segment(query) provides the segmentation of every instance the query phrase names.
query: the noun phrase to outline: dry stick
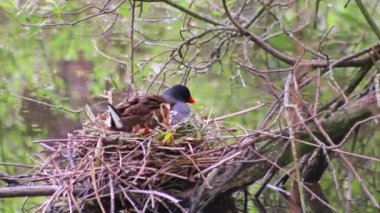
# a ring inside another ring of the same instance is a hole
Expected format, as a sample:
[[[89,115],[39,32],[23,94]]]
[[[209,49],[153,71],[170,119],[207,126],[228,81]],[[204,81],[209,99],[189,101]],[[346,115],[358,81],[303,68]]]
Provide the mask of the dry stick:
[[[27,24],[23,23],[17,19],[14,15],[9,12],[4,10],[5,12],[6,13],[20,25],[24,27],[38,27],[42,28],[46,27],[65,26],[74,26],[81,22],[100,16],[108,14],[115,14],[115,11],[127,0],[121,0],[113,9],[105,10],[107,9],[102,9],[95,7],[91,7],[91,8],[95,8],[99,10],[99,12],[94,14],[89,15],[72,22],[67,22],[47,23],[39,23]],[[87,7],[83,9],[91,9],[88,7]],[[81,12],[84,10],[82,9],[78,11]],[[76,12],[71,12],[74,13]]]
[[[67,194],[68,208],[70,213],[73,213],[73,210],[71,197],[69,192],[67,191],[64,193]],[[80,212],[80,209],[76,209],[79,210]]]
[[[41,205],[36,212],[40,212],[38,210],[42,208],[41,212],[47,212],[51,204],[55,200],[59,197],[64,193],[64,187],[61,186],[49,197],[48,201],[47,201],[42,205]]]
[[[337,211],[337,209],[336,209],[318,196],[306,185],[301,181],[295,177],[286,170],[280,166],[277,165],[276,162],[274,162],[264,156],[257,151],[253,149],[252,150],[255,154],[269,163],[276,168],[281,171],[285,174],[288,175],[291,179],[295,181],[300,185],[314,197],[318,200],[324,205],[335,211]]]
[[[276,58],[286,63],[291,64],[296,64],[297,59],[283,54],[283,53],[278,50],[274,48],[264,41],[258,36],[247,30],[243,27],[233,18],[228,9],[227,5],[226,0],[222,0],[223,6],[226,14],[230,20],[233,25],[242,33],[250,38],[254,42],[267,52]],[[368,62],[369,58],[354,61],[350,61],[350,63],[346,62],[348,60],[359,56],[367,52],[371,51],[371,47],[364,50],[349,56],[346,56],[336,60],[332,61],[333,66],[343,66],[341,65],[347,66],[360,65],[361,66]],[[328,65],[327,60],[304,60],[300,62],[300,66],[324,67]],[[380,44],[377,44],[372,47],[379,48]]]
[[[315,94],[314,105],[313,109],[312,114],[313,117],[317,116],[318,112],[318,108],[320,101],[320,76],[321,72],[319,68],[317,69],[317,73],[316,77],[317,75],[316,86],[316,90]]]
[[[129,183],[123,179],[119,176],[110,168],[109,167],[106,163],[102,161],[102,165],[104,165],[104,166],[111,174],[115,176],[116,180],[117,179],[125,185],[130,185],[130,183]]]
[[[251,19],[251,20],[248,21],[244,26],[244,28],[248,29],[249,28],[258,20],[260,16],[264,13],[265,9],[263,6]],[[267,4],[267,5],[271,5],[274,0],[269,0]]]
[[[343,212],[349,213],[351,212],[350,207],[351,204],[352,190],[351,186],[352,182],[352,172],[348,170],[347,172],[347,176],[344,182],[344,189],[345,205],[345,211]]]
[[[354,153],[341,150],[337,149],[339,150],[333,150],[336,152],[344,154],[349,156],[356,157],[358,158],[367,160],[380,162],[380,159],[379,158],[369,157],[367,156]]]
[[[51,143],[56,142],[66,142],[70,140],[71,139],[66,138],[68,139],[50,139],[38,140],[34,140],[33,143],[40,143],[53,142]]]
[[[91,180],[95,195],[97,201],[102,212],[102,213],[106,213],[106,210],[105,210],[101,201],[101,199],[99,195],[96,181],[95,167],[94,163],[95,159],[90,159],[91,161],[90,172]]]
[[[278,103],[275,103],[269,110],[266,115],[264,119],[259,126],[259,128],[262,128],[272,116],[275,110],[279,107]],[[309,79],[305,80],[301,85],[302,87],[311,82],[311,81],[310,77]],[[351,57],[343,57],[340,61],[336,61],[336,63],[341,63],[341,62],[349,59]],[[360,55],[364,52],[366,51],[363,51],[360,53],[354,55]]]
[[[77,114],[83,111],[82,109],[78,110],[74,110],[68,109],[62,106],[63,105],[57,105],[59,106],[54,105],[44,102],[40,101],[30,98],[14,94],[10,94],[11,96],[25,100],[32,102],[33,102],[52,108],[62,110],[68,112]]]
[[[33,166],[27,165],[16,163],[0,163],[0,166],[6,166],[21,167],[34,169],[37,167]]]
[[[361,187],[363,191],[370,200],[375,206],[378,209],[380,209],[380,207],[376,200],[370,192],[364,183],[362,179],[355,169],[349,161],[345,156],[339,153],[338,154],[340,158],[353,173],[360,184]],[[330,145],[333,146],[335,145],[331,138],[330,137],[324,129],[318,119],[317,120],[315,117],[314,122],[318,130],[325,138]]]
[[[323,147],[323,152],[330,168],[332,169],[332,174],[334,183],[337,190],[338,198],[339,196],[340,201],[342,201],[342,198],[340,188],[337,180],[336,171],[334,167],[326,150],[326,148],[325,144],[319,144]],[[318,69],[316,94],[315,101],[313,111],[312,113],[313,117],[313,121],[314,123],[317,118],[316,116],[318,112],[319,99],[320,79],[321,72],[319,67]],[[327,61],[329,61],[329,58],[327,54],[323,51],[322,46],[325,41],[327,37],[334,27],[335,26],[331,26],[323,36],[319,43],[318,48],[319,52],[323,54],[326,58]],[[346,105],[348,102],[348,98],[346,97],[346,93],[341,90],[340,87],[333,77],[332,68],[329,63],[329,71],[331,80],[333,81],[338,90],[340,94],[344,94],[341,96],[344,98]]]
[[[66,195],[68,201],[70,212],[72,212],[73,206],[72,208],[73,203],[75,207],[79,212],[81,209],[75,200],[75,197],[73,196],[74,186],[73,187],[74,182],[73,178],[69,178],[67,179],[62,180],[61,184],[64,188],[63,187],[64,191],[63,197],[64,196]],[[58,165],[55,164],[57,170],[59,175],[66,174],[67,174],[67,171],[63,171],[63,173],[58,167],[57,169]],[[62,154],[64,151],[65,150],[62,150]]]
[[[150,194],[149,197],[151,199],[147,199],[151,201],[151,206],[153,210],[155,207],[155,196],[152,194]],[[151,187],[151,185],[148,186],[150,192],[152,190]],[[144,207],[143,211],[146,212],[146,208]],[[149,202],[145,203],[148,204],[148,203]]]
[[[358,125],[358,124],[357,123],[357,125]]]
[[[70,197],[69,201],[72,200],[72,201],[74,204],[74,205],[78,212],[82,211],[81,210],[81,209],[78,204],[74,195],[74,182],[76,182],[72,179],[70,179],[70,187],[67,193],[68,193],[69,198]]]
[[[211,122],[218,121],[230,118],[237,116],[239,116],[247,113],[253,111],[262,107],[265,106],[265,103],[263,103],[256,105],[256,106],[244,109],[237,112],[232,113],[216,117],[217,118],[207,120],[206,122],[208,123]]]
[[[108,25],[104,30],[99,27],[102,31],[102,32],[93,35],[91,36],[96,36],[105,35],[115,24],[118,19],[119,15],[115,11],[123,4],[125,0],[123,0],[114,8],[110,10],[107,10],[105,5],[102,10],[102,8],[97,7],[93,5],[86,7],[74,12],[57,13],[53,13],[45,16],[39,16],[40,18],[51,19],[48,17],[51,17],[55,15],[60,15],[63,20],[63,15],[72,14],[77,14],[94,8],[98,10],[98,12],[84,17],[75,21],[71,22],[67,22],[63,21],[64,22],[36,23],[23,23],[12,14],[10,12],[6,11],[4,12],[6,13],[17,23],[21,26],[26,27],[36,27],[43,28],[61,26],[74,26],[81,22],[86,21],[93,18],[104,15],[114,15],[115,17],[111,24]]]
[[[326,150],[334,150],[334,152],[336,152],[351,156],[367,160],[380,162],[380,159],[378,158],[370,157],[358,154],[345,151],[338,149],[334,146],[330,146],[326,147]],[[318,148],[321,146],[314,143],[309,142],[298,139],[295,140],[300,143],[301,143]],[[289,137],[283,136],[284,135],[280,136],[285,139],[289,140]]]
[[[379,77],[380,79],[380,74],[378,74],[380,73],[376,74],[374,78],[375,90],[376,99],[377,103],[377,107],[380,108],[380,82]]]
[[[154,195],[165,198],[166,199],[170,201],[174,204],[179,205],[177,204],[181,201],[172,196],[168,194],[154,190],[136,190],[132,189],[127,191],[130,191],[128,192],[143,194]]]
[[[151,204],[154,205],[154,196],[152,199],[152,195],[149,195],[149,199],[145,199],[144,205],[142,211],[143,212],[145,213],[147,210],[149,203],[153,203]]]
[[[247,71],[252,74],[258,76],[266,81],[267,85],[269,85],[270,90],[272,94],[275,98],[277,101],[281,102],[281,98],[278,95],[276,91],[276,88],[278,92],[279,90],[273,83],[270,79],[268,75],[268,73],[264,73],[267,71],[260,71],[252,67],[249,67],[240,63],[237,61],[233,60],[233,62],[239,64],[240,67],[246,68]],[[283,71],[288,72],[292,70],[293,69],[288,69],[281,71],[282,73]],[[275,70],[271,70],[267,72],[277,71]]]
[[[363,50],[359,52],[352,55],[343,57],[340,59],[331,64],[331,67],[333,67],[337,65],[346,61],[364,54],[370,51],[374,50],[374,55],[376,52],[375,53],[376,48],[380,48],[380,44],[379,46],[378,44],[373,47],[370,47]],[[279,107],[279,106],[278,102],[275,102],[271,107],[266,114],[264,118],[261,122],[259,126],[259,129],[264,127],[275,112]],[[302,82],[300,86],[301,87],[303,87],[310,83],[313,80],[310,78],[308,78]],[[375,57],[372,62],[371,60],[371,63],[374,63]],[[326,70],[322,72],[323,75],[326,71]],[[283,95],[284,94],[280,95],[283,96]]]
[[[331,149],[334,148],[334,150],[337,146],[332,142],[331,138],[329,138],[328,134],[325,132],[319,121],[315,116],[313,119],[313,120],[317,128],[322,134],[330,144],[332,146],[328,147]],[[366,187],[363,183],[359,175],[353,171],[353,172],[358,180],[361,184],[363,190],[366,195],[368,196],[375,206],[377,206],[376,200],[372,199],[371,200],[372,196]],[[377,117],[378,116],[374,116],[361,121],[357,122],[350,130],[346,135],[343,141],[344,142],[350,134],[356,127],[357,126],[361,124]],[[353,169],[352,165],[349,162],[345,157],[345,156],[339,153],[339,155],[342,159],[348,166],[351,170],[351,168]],[[338,187],[335,174],[334,176],[333,174],[336,186]],[[328,156],[326,156],[330,166],[331,164],[331,162],[329,160]],[[340,145],[344,143],[340,143]],[[333,151],[338,151],[336,150],[335,150]]]
[[[181,151],[180,151],[182,155],[183,155],[187,158],[189,159],[200,175],[202,178],[204,182],[205,180],[206,185],[210,188],[212,188],[207,179],[204,175],[201,170],[193,159],[188,155],[185,152]]]
[[[181,68],[185,63],[184,64],[185,58],[186,58],[190,48],[188,47],[192,44],[189,43],[186,43],[186,49],[184,54],[182,53],[182,49],[178,48],[178,54],[181,59],[179,62],[175,59],[174,59],[178,64],[177,69],[180,70]],[[189,27],[191,21],[191,17],[188,18],[188,14],[185,14],[182,24],[182,30],[180,31],[180,35],[183,40],[184,38],[182,34],[182,31],[186,31],[191,32],[190,28]],[[191,69],[191,68],[185,66],[186,68],[186,70],[180,82],[182,84],[186,85]],[[188,7],[186,8],[190,10],[194,2],[195,1],[190,1],[190,3]],[[193,62],[193,60],[191,60],[187,63],[189,64]],[[197,54],[196,55],[195,53],[194,58],[197,58]]]
[[[248,55],[248,51],[249,39],[248,37],[244,40],[243,47],[243,53],[244,63],[249,65],[245,67],[247,67],[249,72],[253,71],[254,73],[255,71],[255,69],[251,69],[253,66]],[[277,94],[275,90],[275,88],[273,84],[270,80],[268,76],[262,73],[258,72],[257,75],[262,78],[264,78],[264,79],[267,83],[268,84],[273,96],[279,101],[280,101],[280,99]],[[238,62],[234,61],[234,62],[239,64]]]
[[[260,2],[266,10],[271,17],[272,15],[272,17],[275,21],[280,27],[283,33],[287,35],[288,37],[293,39],[294,42],[295,40],[296,45],[303,47],[301,48],[308,51],[319,58],[324,58],[322,57],[324,56],[317,52],[312,49],[309,48],[302,42],[291,32],[287,30],[286,30],[285,26],[281,23],[279,19],[270,9],[266,4],[260,1]]]
[[[260,123],[258,128],[260,129],[264,128],[269,121],[272,117],[275,112],[282,106],[280,104],[281,100],[282,99],[278,99],[271,107],[266,114],[264,118]],[[300,66],[300,65],[302,58],[303,57],[298,57],[297,60],[293,66],[292,69],[293,70]],[[279,96],[282,98],[284,98],[286,94],[284,92]]]
[[[350,81],[347,85],[344,91],[344,92],[346,95],[346,96],[351,94],[370,70],[372,66],[373,65],[368,65],[360,68],[360,69],[351,79],[350,77]],[[333,109],[334,110],[338,109],[340,107],[341,97],[339,96],[336,97],[330,100],[325,104],[319,108],[320,113],[321,112],[328,108],[333,104],[336,103],[336,104]]]
[[[57,14],[58,13],[53,13],[45,15],[39,15],[35,14],[40,18],[53,18],[55,16],[62,16],[62,18],[66,15],[73,15],[81,13],[87,11],[85,10],[90,10],[95,8],[96,9],[99,11],[103,10],[101,8],[94,5],[89,5],[89,6],[82,8],[77,11],[68,12],[64,12]],[[108,1],[105,6],[110,2]],[[104,5],[103,8],[104,9],[105,9]]]
[[[293,89],[295,89],[296,81],[293,76],[293,72],[290,72],[287,78],[285,83],[284,96],[284,101],[285,115],[287,123],[287,125],[289,128],[289,135],[291,144],[291,148],[294,162],[294,166],[296,177],[295,177],[300,183],[301,181],[301,177],[300,166],[298,165],[296,148],[294,131],[293,129],[294,117],[295,117],[293,113],[290,113],[292,109],[294,113],[297,109],[298,108],[296,106],[290,102],[290,95],[291,85],[290,85],[293,81],[294,87]],[[305,198],[303,192],[301,184],[297,184],[300,197],[301,207],[302,212],[305,212],[306,207],[305,202]],[[293,116],[290,115],[293,114]],[[295,70],[297,69],[296,67]]]
[[[158,74],[156,74],[152,80],[152,81],[149,85],[145,93],[146,94],[148,93],[154,82],[156,82],[157,79],[162,72],[164,72],[164,70],[169,64],[173,59],[174,61],[174,59],[176,55],[174,54],[173,54],[164,65],[163,65]]]
[[[346,213],[350,213],[351,211],[351,206],[352,188],[352,181],[353,177],[352,172],[347,169],[347,176],[344,182],[344,189],[345,207],[345,211]],[[355,147],[357,137],[354,137],[353,139],[353,143],[351,147],[351,152],[353,152]]]
[[[355,0],[356,3],[364,17],[371,28],[372,30],[375,34],[380,41],[380,31],[375,21],[374,21],[369,13],[366,8],[362,1],[363,0]]]
[[[146,167],[145,170],[150,171],[156,172],[156,173],[158,172],[162,174],[169,175],[167,176],[175,177],[179,179],[186,180],[188,180],[188,178],[184,176],[179,175],[174,173],[169,172],[165,172],[165,170],[163,169],[157,170],[156,168]],[[139,169],[142,167],[134,166],[130,166],[130,168]],[[149,183],[149,178],[148,180],[143,184],[147,184],[148,181]]]
[[[372,116],[366,119],[362,120],[358,122],[353,125],[345,136],[342,140],[338,145],[331,146],[328,148],[335,149],[342,147],[347,139],[348,139],[351,134],[358,126],[371,120],[374,120],[380,118],[380,114],[374,116]]]
[[[115,25],[119,17],[119,14],[115,12],[114,12],[110,14],[113,14],[115,18],[114,19],[105,29],[101,28],[99,24],[98,28],[99,28],[101,32],[93,34],[93,35],[90,36],[93,37],[106,37],[106,35]]]
[[[199,13],[194,12],[170,0],[139,0],[137,1],[146,2],[162,2],[167,4],[189,15],[193,17],[208,23],[216,26],[221,25],[219,26],[224,26],[224,24],[216,20],[214,20],[208,17],[203,16]]]
[[[130,63],[131,61],[130,67],[131,71],[130,76],[131,80],[131,84],[133,87],[134,81],[134,49],[135,51],[134,44],[134,33],[135,15],[135,0],[130,0],[131,8],[131,20],[130,37],[130,49],[131,47],[130,54]]]
[[[338,150],[336,146],[329,146],[325,148],[328,150],[334,150],[334,152],[342,153],[342,154],[367,160],[380,162],[380,158],[378,158],[370,157],[358,154],[345,151],[339,149]],[[301,143],[318,148],[321,146],[314,143],[309,142],[298,139],[294,139],[298,142]],[[280,136],[284,139],[289,140],[290,138],[286,136],[282,135],[278,135]],[[375,116],[371,117],[373,119],[380,118],[380,115]],[[360,121],[355,124],[356,125],[360,125],[357,123],[360,123],[361,124],[365,122]],[[265,134],[264,132],[260,132],[260,134]],[[349,137],[350,134],[347,134],[346,137]],[[350,128],[353,129],[349,131],[352,131],[356,128]],[[250,145],[251,143],[249,142],[246,144]],[[369,120],[365,121],[368,122]],[[241,147],[244,148],[245,146]]]
[[[335,185],[337,189],[338,195],[340,199],[341,200],[342,200],[341,197],[342,197],[339,189],[339,185],[337,179],[335,170],[332,163],[331,163],[330,159],[326,150],[326,147],[324,143],[323,143],[317,138],[318,144],[323,147],[323,150],[329,166],[330,166],[332,170],[333,178]],[[317,92],[315,102],[314,108],[312,114],[315,115],[317,112],[318,108],[319,96],[319,92]],[[314,138],[316,136],[312,133],[308,133]],[[319,91],[319,85],[318,83],[317,91]],[[314,119],[317,117],[315,116],[313,116],[313,120]],[[318,96],[318,100],[317,98]],[[319,73],[319,70],[318,71]],[[319,80],[318,81],[319,83]]]
[[[252,61],[251,63],[248,53],[249,39],[250,38],[246,38],[244,41],[243,46],[243,55],[244,63],[249,65],[247,66],[249,67],[253,67]]]
[[[110,213],[115,213],[115,194],[113,185],[113,181],[111,173],[108,173],[109,184],[110,192]]]
[[[151,140],[149,139],[147,147],[149,149],[144,154],[144,158],[142,160],[143,162],[140,169],[139,170],[138,174],[135,177],[132,183],[135,185],[137,184],[137,180],[144,171],[147,163],[147,159],[149,156],[150,152]]]
[[[367,58],[368,59],[362,59],[367,61],[361,65],[361,67],[365,65],[373,64],[374,62],[380,58],[376,53],[376,51],[380,51],[380,44],[377,44],[370,47],[368,47],[358,52],[351,55],[345,56],[331,63],[331,68],[335,67],[341,64],[358,57],[367,53],[373,52],[374,53]],[[310,83],[312,80],[311,78],[307,78],[302,82],[300,86],[302,87]],[[323,69],[325,70],[321,73],[323,74],[329,70],[327,69]]]
[[[322,148],[324,156],[325,156],[327,163],[327,164],[330,168],[332,171],[331,170],[332,176],[332,178],[335,185],[338,197],[341,203],[343,200],[341,192],[340,185],[338,179],[336,170],[331,161],[331,159],[327,151],[325,143],[321,148]]]
[[[96,40],[92,39],[94,40],[91,40],[93,46],[96,52],[97,52],[104,57],[109,60],[119,63],[119,64],[128,65],[128,63],[119,59],[113,57],[108,55],[99,49],[96,43]]]
[[[223,159],[209,167],[205,169],[201,172],[203,174],[214,169],[228,161],[231,160],[236,157],[240,155],[241,155],[244,150],[240,150],[242,151],[239,151],[226,158]]]
[[[336,80],[335,79],[333,75],[333,69],[330,63],[329,63],[329,59],[327,59],[327,60],[329,64],[328,65],[328,70],[329,70],[328,72],[330,79],[333,83],[333,85],[332,85],[334,89],[338,91],[343,99],[344,99],[346,105],[349,101],[345,93],[340,87]]]
[[[327,37],[334,27],[333,25],[332,27],[330,27],[328,31],[324,34],[320,42],[319,43],[318,48],[320,53],[325,56],[326,59],[328,63],[328,71],[330,79],[333,83],[333,89],[336,89],[340,94],[343,98],[346,104],[348,103],[348,99],[345,93],[340,87],[336,80],[335,79],[333,75],[333,69],[330,63],[330,60],[328,55],[323,51],[322,47],[323,43],[326,39]]]
[[[140,213],[141,212],[138,208],[134,202],[128,195],[125,191],[125,188],[124,190],[121,186],[119,187],[124,195],[124,196],[133,207],[136,211],[136,212]]]
[[[226,14],[229,19],[234,26],[241,32],[249,36],[251,40],[252,40],[266,51],[272,55],[280,60],[290,64],[294,64],[296,60],[295,60],[292,58],[283,54],[279,51],[276,49],[275,49],[265,42],[260,39],[262,38],[260,38],[254,34],[248,31],[244,28],[238,23],[236,21],[231,15],[227,6],[226,0],[222,0],[223,6]]]
[[[62,188],[59,186],[52,185],[50,186],[22,186],[8,187],[0,188],[0,198],[22,197],[26,197],[26,196],[30,197],[41,196],[50,196]]]

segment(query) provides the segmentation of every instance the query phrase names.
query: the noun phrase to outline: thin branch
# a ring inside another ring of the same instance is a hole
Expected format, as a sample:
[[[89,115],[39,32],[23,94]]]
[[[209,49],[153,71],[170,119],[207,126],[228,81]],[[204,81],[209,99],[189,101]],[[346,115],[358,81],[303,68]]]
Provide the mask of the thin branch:
[[[134,44],[134,34],[135,16],[135,7],[136,1],[134,0],[130,0],[131,10],[131,19],[130,36],[130,63],[131,61],[130,68],[130,80],[133,88],[134,80],[134,53],[135,49]]]
[[[51,108],[62,110],[68,112],[77,114],[82,112],[84,110],[82,109],[78,110],[74,110],[63,107],[63,105],[54,105],[44,102],[30,98],[27,97],[14,94],[10,94],[11,96],[22,99],[28,101],[37,103]]]
[[[208,17],[200,15],[201,14],[192,11],[170,0],[139,0],[137,1],[146,2],[160,2],[165,3],[187,14],[193,17],[206,22],[213,25],[218,26],[218,25],[223,26],[224,26],[224,24],[218,21],[212,19]]]
[[[62,189],[62,187],[60,186],[15,186],[17,187],[12,187],[0,188],[0,198],[20,197],[24,197],[29,196],[29,197],[42,196],[50,196],[57,192],[57,191]],[[80,190],[75,190],[77,194],[78,192],[79,194]]]
[[[230,20],[233,25],[244,35],[249,37],[250,39],[267,52],[276,58],[288,64],[293,65],[297,62],[297,59],[283,54],[283,53],[271,46],[258,36],[247,30],[238,23],[232,16],[227,6],[226,0],[222,0],[223,6],[227,16]],[[365,53],[372,51],[372,48],[376,49],[380,49],[380,44],[377,44],[372,47],[368,48],[353,55],[344,57],[340,59],[334,60],[330,60],[331,65],[332,67],[349,66],[353,66],[364,65],[371,62],[371,57],[367,57],[363,59],[359,59],[355,60],[353,59]],[[300,66],[324,67],[328,66],[329,62],[325,60],[302,60],[299,65]],[[374,58],[379,59],[375,54]]]
[[[239,116],[247,113],[258,109],[264,106],[265,104],[266,103],[262,103],[258,105],[256,105],[256,106],[241,110],[240,111],[225,115],[217,117],[213,119],[208,120],[207,122],[219,121],[222,120],[230,118],[237,116]]]
[[[355,1],[364,17],[372,30],[375,34],[380,41],[380,31],[374,20],[373,20],[371,16],[367,10],[362,0],[355,0]]]
[[[107,10],[100,10],[100,12],[89,15],[75,21],[71,22],[64,22],[66,21],[61,22],[51,23],[23,23],[20,21],[12,14],[7,11],[4,11],[13,19],[20,25],[24,27],[39,27],[43,28],[47,27],[64,26],[74,26],[80,23],[93,18],[104,15],[108,14],[112,14],[127,0],[121,0],[113,9]],[[93,7],[87,7],[83,9],[78,12],[83,12],[83,11]],[[70,12],[73,13],[79,13],[77,12]]]

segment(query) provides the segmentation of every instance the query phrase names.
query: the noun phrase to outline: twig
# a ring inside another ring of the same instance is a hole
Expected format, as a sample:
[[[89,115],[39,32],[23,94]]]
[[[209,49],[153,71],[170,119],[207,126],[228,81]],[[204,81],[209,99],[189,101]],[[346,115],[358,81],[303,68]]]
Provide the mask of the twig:
[[[120,63],[118,64],[128,65],[128,63],[124,61],[117,59],[108,55],[100,50],[97,45],[95,40],[92,40],[92,43],[95,50],[101,55],[107,59],[108,59],[115,62]]]
[[[56,192],[56,191],[61,189],[61,186],[14,186],[16,187],[12,187],[0,188],[0,198],[20,197],[24,197],[29,196],[27,197],[46,196],[50,196]],[[75,191],[79,193],[80,189]]]
[[[10,94],[11,96],[25,100],[37,103],[43,105],[44,105],[51,108],[62,110],[68,112],[77,114],[82,112],[83,111],[82,109],[78,110],[74,110],[68,109],[62,106],[63,105],[57,105],[59,106],[54,105],[44,102],[30,98],[14,94]]]
[[[211,122],[223,120],[237,116],[239,116],[255,110],[260,108],[266,105],[264,104],[266,103],[262,103],[257,105],[256,106],[241,110],[237,112],[232,113],[221,116],[211,119],[207,120],[207,122]]]
[[[97,202],[102,212],[102,213],[106,213],[106,211],[101,201],[101,200],[98,189],[97,184],[96,174],[95,169],[94,160],[96,159],[93,159],[90,164],[91,172],[90,172],[92,187],[93,187]]]
[[[355,0],[355,1],[364,17],[372,30],[375,34],[380,41],[380,31],[375,21],[374,21],[369,13],[366,8],[362,0]]]
[[[112,175],[109,172],[108,177],[109,181],[110,195],[110,213],[115,213],[115,195],[113,181]]]
[[[135,16],[135,5],[136,1],[134,0],[130,0],[131,10],[131,19],[130,36],[130,70],[130,82],[132,87],[133,87],[134,81],[134,53],[135,49],[134,44],[134,34]]]
[[[189,15],[205,22],[213,25],[218,26],[218,25],[223,26],[224,24],[220,22],[207,17],[203,16],[198,13],[192,11],[170,0],[140,0],[138,1],[145,2],[162,2],[167,4]]]

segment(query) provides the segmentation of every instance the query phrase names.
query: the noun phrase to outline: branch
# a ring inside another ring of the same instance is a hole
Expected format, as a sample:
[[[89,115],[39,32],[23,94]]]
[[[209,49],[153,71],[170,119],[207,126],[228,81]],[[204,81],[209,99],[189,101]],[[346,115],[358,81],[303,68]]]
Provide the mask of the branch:
[[[301,66],[307,66],[315,68],[320,67],[328,67],[331,63],[331,67],[361,67],[369,64],[373,64],[373,61],[379,60],[379,54],[376,54],[376,51],[379,52],[380,50],[380,44],[375,44],[377,45],[372,46],[352,55],[343,57],[341,59],[333,60],[301,60],[297,66],[303,67]],[[264,41],[263,39],[249,31],[238,23],[232,16],[228,9],[227,5],[226,0],[222,0],[223,6],[227,16],[230,20],[233,25],[244,35],[274,57],[290,65],[294,65],[298,63],[298,59],[286,55],[281,52]],[[360,59],[355,59],[358,57],[366,53],[372,52],[372,49],[375,53],[370,54],[370,56]]]
[[[224,24],[220,22],[207,17],[203,16],[188,9],[170,0],[139,0],[137,1],[146,2],[162,2],[167,4],[189,15],[200,20],[204,21],[208,23],[216,26],[221,25],[219,26],[224,26]]]
[[[65,22],[45,23],[23,23],[17,19],[14,15],[9,12],[4,10],[4,11],[20,25],[24,27],[46,27],[65,26],[74,26],[84,21],[100,16],[108,14],[112,14],[116,15],[115,13],[117,9],[123,5],[126,0],[122,0],[112,9],[107,10],[103,8],[103,9],[91,6],[90,7],[86,7],[76,12],[71,12],[71,15],[72,14],[79,13],[89,9],[94,8],[98,9],[100,11],[97,13],[91,14],[89,15],[72,22]],[[65,14],[70,14],[70,12],[68,13]]]
[[[18,186],[14,187],[0,188],[0,198],[22,197],[26,197],[26,196],[30,197],[43,196],[48,196],[53,195],[56,191],[61,189],[63,187],[59,186]],[[78,190],[74,189],[74,194],[76,194],[80,192],[80,190]]]
[[[367,10],[365,6],[361,0],[355,0],[361,12],[369,25],[379,40],[380,40],[380,31],[376,24]]]
[[[232,154],[240,153],[244,160],[224,165],[213,170],[207,177],[207,182],[211,184],[211,188],[203,184],[195,187],[191,196],[187,198],[191,201],[191,205],[190,212],[196,212],[205,207],[218,196],[231,193],[253,183],[262,178],[273,165],[271,162],[277,162],[276,166],[284,166],[292,161],[291,151],[289,147],[285,147],[285,142],[289,140],[286,135],[282,138],[277,138],[270,140],[266,144],[256,151],[252,144],[256,140],[253,138],[246,138],[247,142]],[[332,114],[327,118],[321,120],[322,125],[333,141],[337,144],[347,135],[355,124],[371,116],[373,114],[378,112],[372,107],[376,107],[376,99],[374,93],[363,97],[349,104],[345,107]],[[318,145],[313,143],[313,140],[307,132],[301,132],[296,135],[296,141],[305,143],[298,144],[297,151],[299,157],[314,150]],[[323,140],[323,135],[319,132],[315,126],[311,125],[309,127],[320,140]],[[261,155],[270,160],[262,160]]]

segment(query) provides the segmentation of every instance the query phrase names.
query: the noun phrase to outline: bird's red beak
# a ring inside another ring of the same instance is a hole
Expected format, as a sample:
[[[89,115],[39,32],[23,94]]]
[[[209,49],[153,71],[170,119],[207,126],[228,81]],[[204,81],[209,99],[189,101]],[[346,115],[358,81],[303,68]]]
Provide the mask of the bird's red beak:
[[[196,103],[195,99],[194,99],[190,96],[189,100],[187,101],[191,104],[195,104]]]

